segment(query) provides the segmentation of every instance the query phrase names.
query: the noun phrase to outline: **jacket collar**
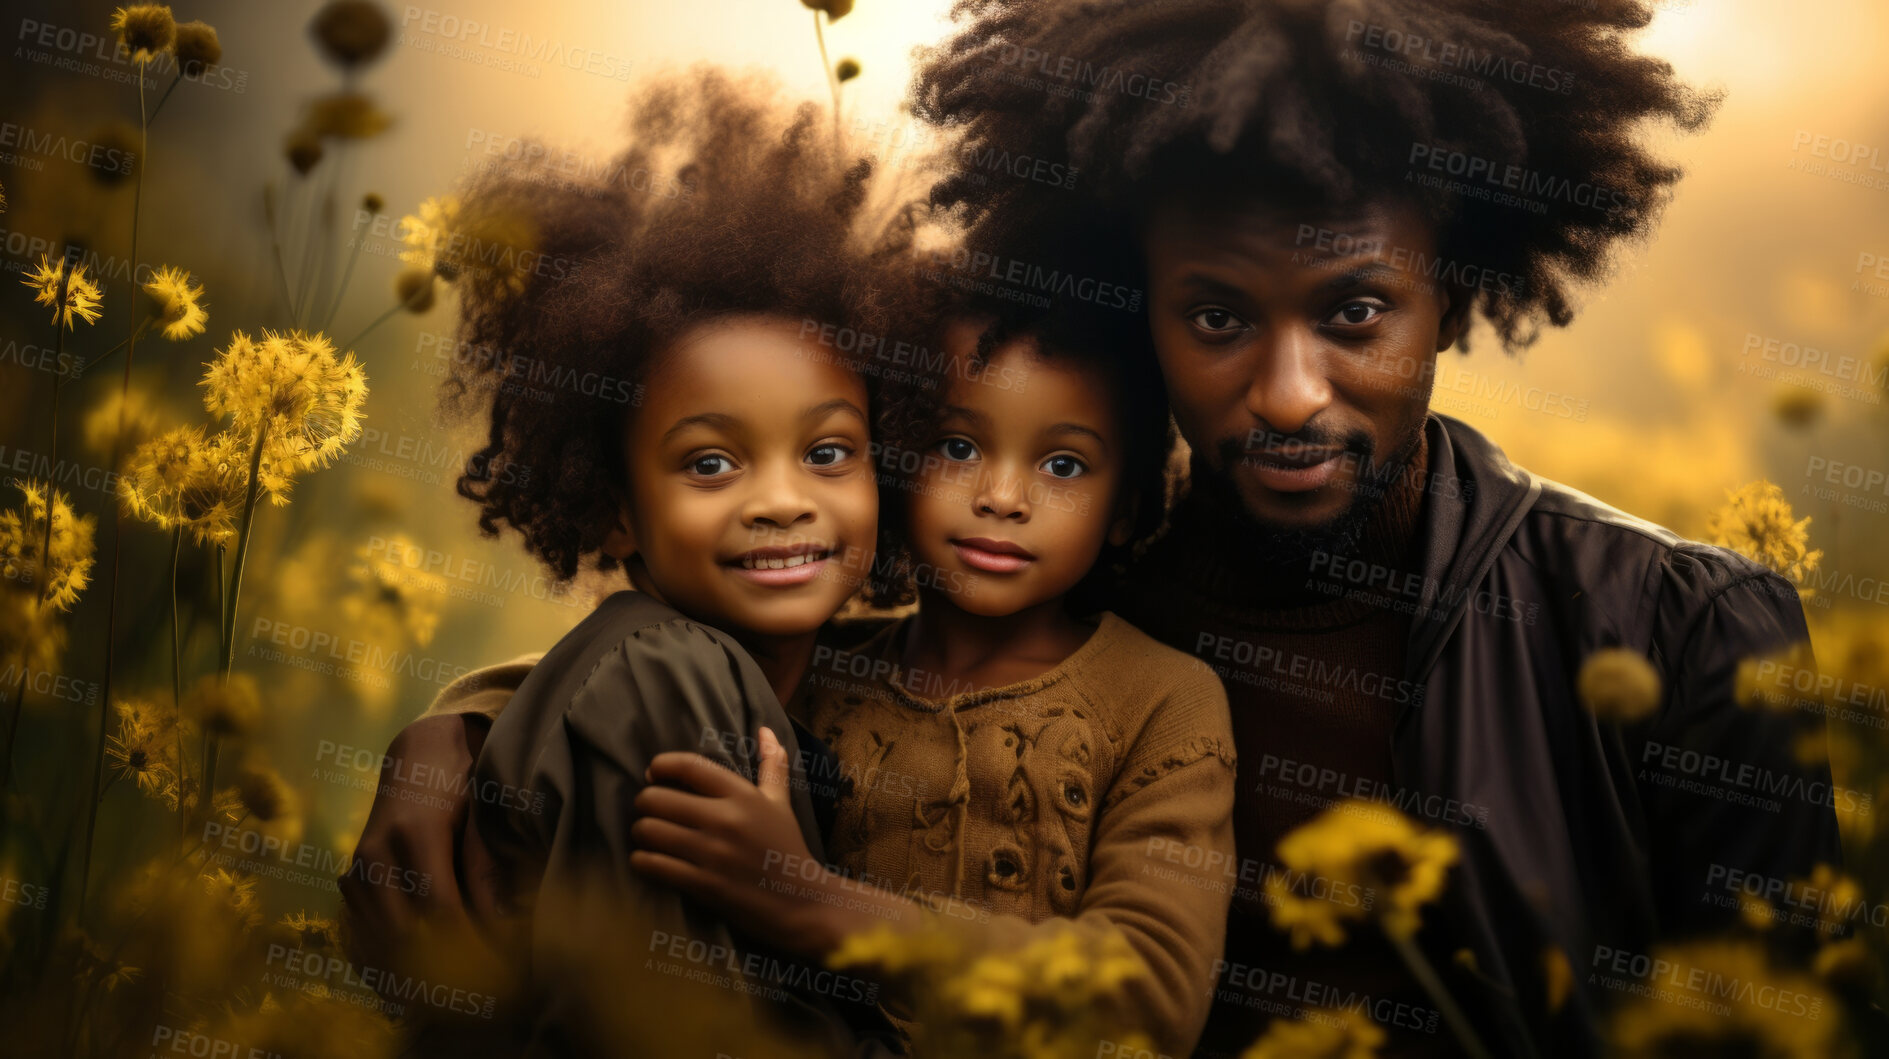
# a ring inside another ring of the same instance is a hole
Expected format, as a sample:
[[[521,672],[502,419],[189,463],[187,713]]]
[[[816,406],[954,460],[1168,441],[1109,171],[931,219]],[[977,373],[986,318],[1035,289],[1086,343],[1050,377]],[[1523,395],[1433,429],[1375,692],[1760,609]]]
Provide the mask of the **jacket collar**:
[[[1474,593],[1541,494],[1542,481],[1509,461],[1502,450],[1478,431],[1456,419],[1432,412],[1424,424],[1429,448],[1429,478],[1424,484],[1428,495],[1420,530],[1422,596],[1407,646],[1408,674],[1413,681],[1424,682],[1462,619]]]

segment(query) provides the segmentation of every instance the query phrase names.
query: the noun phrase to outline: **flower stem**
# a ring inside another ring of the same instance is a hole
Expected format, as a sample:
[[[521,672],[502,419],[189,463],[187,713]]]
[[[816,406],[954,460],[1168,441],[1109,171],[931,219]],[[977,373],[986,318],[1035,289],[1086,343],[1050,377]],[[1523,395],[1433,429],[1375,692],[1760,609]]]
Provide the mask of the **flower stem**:
[[[1432,1000],[1462,1047],[1464,1054],[1474,1059],[1489,1059],[1489,1055],[1468,1020],[1428,961],[1410,938],[1396,935],[1386,930],[1385,935],[1389,938],[1408,969]]]
[[[293,301],[286,275],[282,252],[273,182],[265,184],[264,192],[265,213],[270,229],[273,262],[284,312],[293,312]]]
[[[353,230],[354,242],[349,259],[338,288],[335,293],[321,324],[319,330],[324,333],[328,331],[351,282],[351,278],[365,241],[364,234],[358,226]]]
[[[428,288],[423,287],[418,289],[407,300],[395,305],[383,313],[346,343],[339,344],[336,348],[343,351],[354,350],[360,341],[379,326],[398,312],[418,302],[425,297]]]
[[[158,313],[154,310],[138,327],[133,334],[120,342],[104,353],[99,355],[83,366],[87,369],[94,369],[123,349],[136,337],[141,337],[158,320]]]
[[[181,693],[181,629],[179,613],[178,571],[183,535],[183,526],[181,522],[173,531],[173,551],[170,576],[172,672],[174,710],[177,718],[176,731],[177,766],[180,772],[179,781],[181,785],[181,771],[184,766],[183,751]],[[188,812],[184,807],[180,792],[179,804],[180,820],[184,836],[188,835]]]
[[[95,797],[88,812],[82,848],[80,893],[74,916],[83,922],[89,891],[90,866],[96,829],[97,797],[103,782],[107,716],[113,672],[118,571],[122,542],[122,507],[114,504],[112,560],[107,588],[108,608],[105,660],[99,699],[99,723],[93,758],[93,785]],[[131,278],[134,289],[137,283],[138,249],[142,188],[148,164],[148,115],[145,103],[144,75],[147,63],[140,62],[137,69],[140,113],[140,156],[137,162],[130,246]],[[137,337],[135,298],[126,298],[135,324],[126,342],[125,364],[122,377],[119,423],[109,463],[110,470],[117,471],[123,449],[129,401],[129,390]]]
[[[840,105],[840,90],[838,80],[826,48],[821,21],[821,11],[815,9],[812,13],[824,72],[833,98],[834,109],[833,113],[835,145],[837,150],[840,139],[841,130]]]
[[[176,76],[151,111],[147,120],[154,120],[163,107],[165,103],[184,78],[183,71],[180,63]]]

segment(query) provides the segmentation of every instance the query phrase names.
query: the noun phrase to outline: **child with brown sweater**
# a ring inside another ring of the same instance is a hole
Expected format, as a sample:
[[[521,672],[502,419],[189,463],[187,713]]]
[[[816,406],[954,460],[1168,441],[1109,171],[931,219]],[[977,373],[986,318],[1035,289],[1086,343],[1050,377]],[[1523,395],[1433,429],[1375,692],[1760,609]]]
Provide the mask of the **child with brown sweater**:
[[[1205,1023],[1231,895],[1235,763],[1225,691],[1207,665],[1151,639],[1108,611],[1093,609],[1113,565],[1160,524],[1169,427],[1158,374],[1144,355],[1106,356],[1110,340],[1066,317],[1007,321],[960,317],[946,329],[943,386],[914,388],[880,420],[881,465],[917,469],[899,478],[904,502],[881,510],[904,544],[903,567],[921,605],[847,651],[825,644],[787,710],[833,747],[847,781],[826,846],[840,874],[789,872],[795,887],[755,886],[800,853],[778,837],[757,843],[714,803],[751,804],[756,792],[667,754],[652,763],[652,779],[695,787],[695,794],[651,786],[638,801],[636,868],[668,881],[792,952],[823,958],[849,935],[882,924],[963,931],[974,950],[1016,950],[1060,916],[1093,935],[1118,934],[1138,952],[1148,973],[1128,983],[1128,1022],[1169,1055],[1187,1055]],[[885,994],[888,1010],[901,1015],[901,997]]]

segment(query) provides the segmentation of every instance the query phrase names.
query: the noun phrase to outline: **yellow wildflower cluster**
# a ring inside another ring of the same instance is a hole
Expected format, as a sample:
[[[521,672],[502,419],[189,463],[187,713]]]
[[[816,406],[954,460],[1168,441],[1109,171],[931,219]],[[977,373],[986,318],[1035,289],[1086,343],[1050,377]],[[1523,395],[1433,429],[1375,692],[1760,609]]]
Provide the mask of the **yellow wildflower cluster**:
[[[1651,966],[1671,969],[1616,1012],[1612,1024],[1610,1055],[1633,1059],[1681,1055],[1759,1055],[1790,1059],[1820,1059],[1843,1054],[1839,1047],[1840,1012],[1817,982],[1805,975],[1772,966],[1758,946],[1738,941],[1704,941],[1655,949]]]
[[[1386,1039],[1384,1032],[1358,1009],[1321,1009],[1309,1009],[1303,1021],[1274,1020],[1266,1032],[1243,1053],[1241,1059],[1373,1059]]]
[[[280,334],[265,330],[258,342],[239,330],[208,368],[202,381],[206,409],[229,420],[236,437],[260,441],[268,472],[258,477],[263,487],[280,502],[291,475],[329,465],[348,443],[359,436],[367,387],[364,373],[351,352],[339,357],[325,336],[297,331]]]
[[[1808,598],[1810,592],[1802,587],[1807,576],[1818,567],[1823,551],[1808,549],[1808,529],[1810,517],[1794,520],[1792,508],[1779,486],[1766,480],[1759,480],[1727,492],[1728,504],[1711,515],[1707,529],[1709,543],[1730,549],[1766,566],[1800,587],[1800,594]]]
[[[1286,835],[1276,848],[1280,865],[1289,870],[1267,880],[1266,893],[1275,927],[1290,932],[1295,949],[1305,949],[1315,942],[1335,946],[1345,941],[1345,922],[1376,920],[1390,937],[1408,939],[1420,927],[1420,908],[1441,894],[1449,869],[1459,856],[1456,840],[1445,834],[1422,831],[1393,807],[1367,800],[1351,799],[1331,807]],[[1298,893],[1287,879],[1329,878],[1335,892],[1342,886],[1355,886],[1374,894],[1371,903],[1348,904]]]
[[[23,508],[0,511],[0,577],[11,582],[31,584],[43,597],[46,606],[56,610],[69,610],[86,586],[94,560],[95,520],[93,516],[76,517],[68,495],[34,479],[19,482],[26,501]],[[46,536],[48,496],[53,506],[49,542]]]
[[[834,968],[866,966],[898,984],[900,995],[912,998],[920,1054],[1038,1057],[1092,1057],[1098,1040],[1114,1040],[1125,1049],[1154,1050],[1145,1035],[1114,1023],[1124,988],[1133,979],[1149,974],[1146,964],[1119,933],[1095,933],[1061,920],[1042,923],[1030,942],[1016,951],[969,951],[965,936],[947,926],[931,925],[910,933],[882,927],[848,937],[827,962]]]
[[[190,531],[200,544],[223,544],[233,538],[246,487],[249,459],[244,440],[227,431],[208,438],[201,426],[175,428],[144,443],[132,452],[118,481],[118,495],[127,513],[165,529],[182,528]],[[281,490],[288,488],[286,480],[276,483]]]
[[[349,569],[351,590],[341,601],[342,611],[360,638],[379,643],[408,641],[423,647],[430,642],[440,620],[440,602],[450,589],[445,577],[388,557],[421,556],[425,551],[404,534],[395,533],[381,547],[362,546],[356,550],[354,563]]]
[[[37,270],[22,282],[36,291],[34,299],[37,304],[54,307],[53,323],[71,329],[73,317],[78,316],[88,324],[95,323],[100,315],[101,289],[87,276],[83,265],[75,265],[66,275],[64,263],[54,264],[42,253]],[[63,303],[59,294],[62,279],[66,284]]]

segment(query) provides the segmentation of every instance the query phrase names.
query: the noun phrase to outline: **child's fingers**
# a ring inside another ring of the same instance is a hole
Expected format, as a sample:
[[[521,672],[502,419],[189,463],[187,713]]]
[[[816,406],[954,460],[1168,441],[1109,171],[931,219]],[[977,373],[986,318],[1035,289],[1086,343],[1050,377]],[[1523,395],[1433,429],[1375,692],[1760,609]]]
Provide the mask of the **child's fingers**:
[[[775,804],[786,805],[789,800],[789,764],[788,755],[771,729],[762,726],[759,737],[761,752],[757,784],[763,796]]]
[[[645,816],[634,821],[630,828],[630,839],[637,849],[664,854],[697,865],[707,865],[712,863],[718,844],[700,831],[663,819]]]
[[[643,876],[668,885],[691,896],[705,897],[712,893],[715,881],[712,875],[683,860],[665,854],[647,850],[635,850],[630,853],[629,865],[632,870]]]
[[[646,780],[651,783],[666,783],[683,787],[707,796],[725,796],[753,790],[753,785],[742,776],[725,766],[693,752],[670,751],[655,755],[646,771]]]
[[[724,827],[730,822],[725,810],[727,803],[722,799],[701,796],[668,786],[648,786],[638,793],[633,800],[633,807],[638,815],[665,819],[684,826],[700,829],[712,829]]]

